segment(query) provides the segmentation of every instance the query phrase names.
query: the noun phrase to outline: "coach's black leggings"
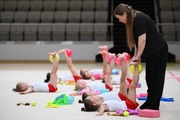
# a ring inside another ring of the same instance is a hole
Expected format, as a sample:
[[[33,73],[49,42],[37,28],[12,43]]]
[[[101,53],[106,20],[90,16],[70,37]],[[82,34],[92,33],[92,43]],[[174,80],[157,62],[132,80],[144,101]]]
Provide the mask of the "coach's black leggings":
[[[148,88],[147,91],[148,94],[147,99],[144,104],[140,106],[140,109],[150,109],[159,110],[160,102],[160,100],[162,96],[164,85],[165,74],[167,61],[168,57],[168,48],[167,43],[160,51],[156,53],[149,56],[146,60],[146,83]]]

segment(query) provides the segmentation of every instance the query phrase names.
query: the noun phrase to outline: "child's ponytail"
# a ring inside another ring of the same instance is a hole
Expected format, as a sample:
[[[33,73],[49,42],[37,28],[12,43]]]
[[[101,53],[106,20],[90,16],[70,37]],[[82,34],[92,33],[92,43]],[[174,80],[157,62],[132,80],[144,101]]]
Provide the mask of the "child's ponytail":
[[[87,108],[83,107],[82,106],[81,111],[86,111],[86,109]]]
[[[17,92],[17,90],[18,89],[14,88],[11,90]]]
[[[47,79],[45,79],[44,82],[47,83],[50,81]]]
[[[81,100],[79,100],[78,103],[85,103]]]
[[[50,73],[47,73],[46,78],[44,81],[46,83],[48,83],[50,80]]]

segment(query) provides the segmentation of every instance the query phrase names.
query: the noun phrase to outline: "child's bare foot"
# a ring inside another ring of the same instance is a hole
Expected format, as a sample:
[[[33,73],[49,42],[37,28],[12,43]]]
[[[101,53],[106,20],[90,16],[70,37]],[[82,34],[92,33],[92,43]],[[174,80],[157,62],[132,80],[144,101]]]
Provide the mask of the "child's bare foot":
[[[115,61],[116,59],[116,54],[112,53],[107,54],[110,55],[108,56],[112,58],[110,59]]]
[[[110,54],[106,51],[105,50],[97,52],[102,55],[106,55]]]
[[[113,53],[114,54],[110,53],[109,54],[111,58],[111,59],[115,59],[115,56],[117,56]]]
[[[67,49],[62,49],[58,51],[59,54],[64,53],[65,53],[65,50]]]
[[[99,47],[100,51],[107,51],[107,46],[99,46],[98,49]]]
[[[124,59],[123,58],[122,54],[120,53],[118,53],[117,58],[120,60]]]
[[[103,46],[98,46],[98,48],[101,50],[99,51],[103,51]]]
[[[123,52],[122,55],[123,58],[127,56],[127,53],[125,52]]]
[[[56,51],[54,52],[49,52],[48,54],[53,56],[54,58],[57,53]]]
[[[118,59],[121,59],[119,60],[124,61],[124,58],[127,54],[125,52],[121,54],[120,53],[116,56],[118,56]]]
[[[126,77],[127,71],[127,67],[128,65],[126,64],[129,64],[124,61],[124,57],[127,55],[124,53],[120,54],[119,52],[118,57],[118,58],[121,62],[121,75],[124,74],[125,74]]]

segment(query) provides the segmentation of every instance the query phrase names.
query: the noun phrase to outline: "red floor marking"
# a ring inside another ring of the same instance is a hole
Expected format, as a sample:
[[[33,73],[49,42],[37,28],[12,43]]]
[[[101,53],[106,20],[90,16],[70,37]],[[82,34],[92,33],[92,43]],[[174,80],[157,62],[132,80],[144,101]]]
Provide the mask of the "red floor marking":
[[[172,79],[173,78],[179,81],[180,83],[180,77],[175,76],[172,72],[168,71],[170,72],[168,73],[172,75]]]

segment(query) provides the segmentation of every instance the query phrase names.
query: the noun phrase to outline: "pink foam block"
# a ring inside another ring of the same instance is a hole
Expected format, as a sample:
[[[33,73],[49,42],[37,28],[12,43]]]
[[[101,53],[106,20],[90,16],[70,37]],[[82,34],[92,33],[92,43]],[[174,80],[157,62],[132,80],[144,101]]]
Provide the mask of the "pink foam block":
[[[138,113],[139,116],[142,117],[150,117],[151,118],[160,117],[160,112],[161,111],[157,110],[143,109],[144,110],[139,110]]]
[[[140,96],[143,97],[147,97],[147,93],[140,93]]]
[[[136,98],[141,98],[140,94],[138,94],[137,93]]]

